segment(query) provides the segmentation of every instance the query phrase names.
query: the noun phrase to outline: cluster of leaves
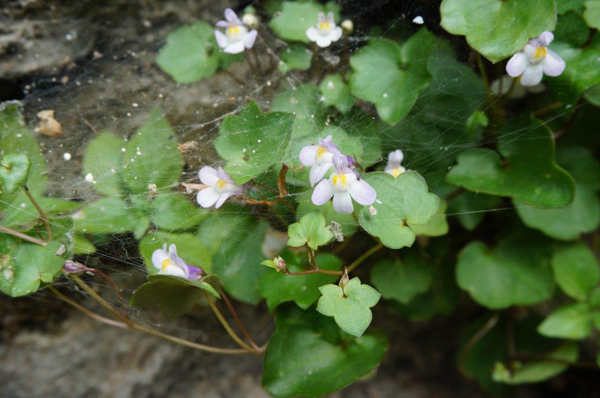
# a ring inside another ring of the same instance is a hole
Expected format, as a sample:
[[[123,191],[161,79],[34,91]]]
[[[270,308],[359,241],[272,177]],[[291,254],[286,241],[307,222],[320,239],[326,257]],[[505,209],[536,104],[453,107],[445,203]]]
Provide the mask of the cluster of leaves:
[[[491,63],[481,61],[479,74],[471,64],[461,62],[453,46],[424,27],[409,35],[373,39],[355,51],[338,71],[327,67],[322,75],[306,72],[314,62],[322,65],[321,55],[307,47],[306,29],[316,23],[317,13],[332,11],[339,22],[340,6],[309,1],[269,2],[264,12],[272,17],[267,27],[288,45],[281,49],[277,67],[281,75],[296,73],[306,81],[289,88],[281,84],[267,111],[252,102],[223,120],[213,146],[234,183],[247,186],[243,197],[214,211],[200,209],[180,187],[184,164],[173,130],[160,110],[154,110],[143,125],[127,141],[109,132],[99,133],[88,145],[81,172],[102,197],[81,207],[68,218],[56,216],[80,205],[44,197],[46,165],[36,143],[22,125],[17,107],[10,105],[1,110],[3,164],[26,152],[32,164],[27,185],[63,232],[53,239],[70,247],[64,257],[82,252],[77,246],[94,249],[80,237],[132,233],[138,242],[150,279],[135,292],[130,304],[141,308],[158,307],[172,320],[206,303],[205,291],[219,298],[219,288],[240,301],[255,305],[265,299],[270,312],[276,312],[276,329],[265,352],[263,386],[276,397],[327,395],[371,373],[380,363],[388,345],[386,336],[370,329],[374,307],[382,301],[411,321],[453,313],[461,288],[480,306],[493,311],[519,306],[529,315],[531,306],[553,299],[558,293],[557,285],[569,300],[541,321],[530,315],[516,321],[510,314],[493,312],[476,321],[465,332],[463,372],[491,390],[503,390],[506,384],[539,382],[558,375],[579,358],[576,340],[586,339],[600,324],[600,267],[589,245],[600,223],[600,164],[596,157],[600,142],[586,133],[598,123],[600,39],[591,32],[600,25],[597,1],[511,0],[444,0],[440,7],[443,29],[465,37],[467,44]],[[307,169],[297,160],[300,149],[328,136],[366,171],[361,176],[378,194],[373,206],[356,206],[354,214],[338,214],[331,204],[313,205]],[[548,82],[547,92],[520,102],[494,96],[489,89],[492,64],[503,61],[545,30],[555,31],[556,42],[550,47],[567,61],[566,73]],[[211,25],[201,22],[171,31],[157,59],[157,65],[179,83],[192,83],[243,59],[219,52]],[[2,234],[1,264],[0,290],[14,296],[35,292],[44,283],[51,283],[62,266],[50,251]],[[209,275],[196,282],[158,274],[152,262],[152,253],[165,243],[174,245],[188,263],[202,267]],[[24,199],[21,193],[1,192],[2,224],[32,235],[42,233],[35,213],[18,210]],[[369,242],[378,251],[369,273],[347,276],[364,259],[346,242]],[[382,171],[385,152],[403,149],[410,169],[396,178]],[[21,183],[18,167],[11,175],[0,169],[7,192]],[[532,359],[519,359],[512,350],[537,355]],[[451,236],[446,211],[456,216]],[[371,106],[378,119],[363,111]],[[343,39],[334,45],[351,46]],[[281,184],[290,195],[282,195]]]

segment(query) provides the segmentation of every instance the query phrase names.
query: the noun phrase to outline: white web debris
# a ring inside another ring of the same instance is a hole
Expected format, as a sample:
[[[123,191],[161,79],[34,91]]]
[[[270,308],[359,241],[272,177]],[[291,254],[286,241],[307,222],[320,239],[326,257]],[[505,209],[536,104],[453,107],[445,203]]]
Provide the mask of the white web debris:
[[[72,157],[70,153],[68,152],[67,152],[63,154],[63,157],[65,161],[69,161]]]
[[[420,25],[424,23],[424,21],[423,17],[419,16],[415,17],[412,21],[413,23],[418,24]]]
[[[375,207],[371,206],[369,206],[369,211],[372,216],[378,215],[377,214],[377,209]]]

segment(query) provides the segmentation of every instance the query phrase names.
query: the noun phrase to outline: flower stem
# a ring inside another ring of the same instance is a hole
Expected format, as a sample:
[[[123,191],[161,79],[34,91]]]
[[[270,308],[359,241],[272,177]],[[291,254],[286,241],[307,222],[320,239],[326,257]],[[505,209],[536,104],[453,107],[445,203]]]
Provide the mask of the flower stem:
[[[209,293],[205,291],[205,294],[211,308],[227,332],[230,336],[239,346],[243,348],[247,351],[254,354],[261,354],[262,351],[251,347],[242,341],[232,329],[228,323],[214,303]]]
[[[284,271],[285,276],[286,275],[299,275],[316,274],[320,274],[335,275],[339,276],[343,274],[343,271],[324,270],[320,269],[313,269],[309,270],[296,272]]]
[[[483,58],[482,58],[480,53],[475,51],[479,70],[486,89],[486,91],[489,95],[490,91],[490,87],[488,78],[486,70],[484,65]]]
[[[353,270],[365,260],[373,254],[383,248],[385,246],[381,243],[378,243],[377,245],[373,247],[362,255],[350,265],[347,269],[348,273],[352,271]]]
[[[244,327],[242,322],[236,311],[228,297],[222,288],[219,288],[219,293],[228,308],[229,311],[233,317],[238,327],[244,335],[252,347],[257,350],[261,350],[258,346],[254,341],[249,333],[245,327]]]
[[[465,367],[467,355],[478,342],[488,333],[492,330],[497,323],[499,319],[499,313],[495,313],[475,334],[474,333],[464,346],[459,359],[459,367],[463,373],[466,373]]]
[[[50,241],[54,240],[53,239],[53,237],[50,225],[46,216],[43,210],[35,200],[29,191],[29,190],[26,186],[22,186],[23,190],[38,212],[40,216],[40,218],[45,225],[48,237],[46,238]]]
[[[47,243],[45,242],[30,236],[11,229],[3,226],[0,226],[0,232],[4,232],[5,233],[19,238],[26,241],[42,246],[47,246]]]

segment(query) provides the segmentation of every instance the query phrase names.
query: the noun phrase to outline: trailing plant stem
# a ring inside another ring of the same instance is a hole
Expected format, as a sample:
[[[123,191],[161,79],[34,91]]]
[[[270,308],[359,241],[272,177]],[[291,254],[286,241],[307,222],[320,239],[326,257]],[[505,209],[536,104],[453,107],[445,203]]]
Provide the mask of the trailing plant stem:
[[[348,273],[355,269],[355,268],[372,255],[384,247],[383,243],[378,243],[378,244],[370,249],[362,255],[350,265],[347,269]]]
[[[29,189],[25,186],[22,187],[22,188],[29,199],[38,212],[40,216],[40,218],[45,225],[48,237],[47,237],[49,241],[53,241],[53,237],[50,225],[46,216],[43,210],[35,200],[29,191]]]
[[[47,242],[45,242],[30,236],[0,225],[0,232],[3,232],[29,242],[32,243],[42,246],[47,246]]]
[[[219,293],[228,308],[229,311],[233,317],[238,327],[244,335],[252,347],[256,349],[256,350],[260,350],[257,344],[256,344],[247,330],[244,326],[240,318],[228,297],[222,288],[219,288]]]

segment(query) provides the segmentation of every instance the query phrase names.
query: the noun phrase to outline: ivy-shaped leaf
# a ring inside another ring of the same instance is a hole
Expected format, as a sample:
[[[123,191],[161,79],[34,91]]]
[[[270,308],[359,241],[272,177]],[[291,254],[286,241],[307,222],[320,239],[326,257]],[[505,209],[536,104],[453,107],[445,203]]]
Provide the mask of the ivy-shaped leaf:
[[[3,183],[4,189],[7,193],[13,193],[26,184],[29,173],[31,162],[27,154],[22,153],[16,154],[9,153],[4,155],[4,156],[0,161],[0,179]]]
[[[158,109],[154,109],[150,114],[142,127],[134,135],[129,142],[123,155],[124,163],[122,174],[124,180],[131,192],[141,194],[148,192],[150,184],[154,184],[158,190],[178,184],[183,168],[183,159],[173,132],[169,123],[162,112]]]
[[[317,206],[311,201],[312,189],[310,189],[298,194],[296,198],[298,203],[297,213],[297,217],[301,218],[305,215],[311,212],[318,211],[325,217],[326,225],[329,226],[334,222],[340,225],[341,232],[344,238],[347,239],[355,233],[358,227],[357,223],[352,214],[344,214],[336,212],[331,201],[328,202],[321,206]]]
[[[553,238],[563,240],[570,240],[578,238],[581,234],[593,231],[600,225],[600,200],[596,193],[600,188],[600,164],[593,156],[589,149],[581,147],[570,147],[557,151],[557,161],[569,171],[575,180],[576,186],[574,201],[567,206],[559,209],[539,209],[525,205],[523,202],[517,200],[513,201],[521,219],[528,227],[539,230]]]
[[[216,45],[214,37],[214,28],[204,21],[199,21],[192,25],[183,26],[169,33],[166,40],[166,45],[161,49],[156,61],[159,67],[173,78],[178,83],[191,83],[211,75],[216,72],[219,65],[219,51]]]
[[[555,279],[560,288],[569,296],[579,301],[584,301],[589,296],[600,281],[600,265],[594,253],[583,243],[579,242],[566,245],[561,245],[555,248],[552,260],[552,266],[554,273]]]
[[[294,70],[306,71],[310,68],[312,59],[312,51],[302,45],[293,43],[288,47],[284,49],[280,55],[280,61],[278,65],[278,69],[280,73],[284,74]]]
[[[334,12],[335,20],[339,19],[339,5],[332,2],[322,5],[313,1],[299,2],[283,1],[281,10],[269,23],[269,27],[280,39],[309,43],[310,41],[306,34],[308,28],[317,24],[319,12]]]
[[[272,396],[280,398],[289,398],[298,396],[311,397],[321,397],[345,387],[373,371],[384,357],[388,344],[386,337],[380,334],[366,334],[360,340],[342,333],[332,320],[324,317],[313,310],[303,311],[294,305],[285,305],[278,308],[276,315],[276,329],[270,341],[265,354],[262,381],[264,387]]]
[[[119,196],[123,194],[124,184],[121,177],[121,173],[123,166],[123,154],[122,149],[126,147],[125,141],[108,132],[102,132],[88,143],[83,161],[83,175],[91,174],[95,182],[92,187],[106,196]]]
[[[554,280],[550,264],[550,254],[548,244],[545,240],[523,234],[518,234],[500,242],[494,249],[490,250],[484,243],[475,241],[470,243],[460,252],[456,271],[458,285],[469,293],[476,302],[490,309],[498,309],[505,308],[515,305],[529,305],[544,301],[551,298],[554,291]]]
[[[341,112],[345,114],[353,107],[355,100],[351,93],[349,86],[344,82],[340,74],[334,74],[325,77],[319,85],[319,90],[323,100],[323,103],[327,106],[333,106]]]
[[[529,39],[538,37],[543,31],[553,31],[556,23],[556,7],[553,0],[444,0],[439,8],[442,16],[441,26],[452,34],[465,36],[468,44],[494,63],[514,54],[525,46]]]
[[[589,27],[597,29],[600,29],[600,0],[589,0],[585,2],[585,6],[584,17]]]
[[[371,275],[371,281],[384,298],[397,300],[398,302],[406,304],[412,300],[416,295],[427,291],[432,283],[432,268],[429,263],[425,262],[418,255],[411,253],[398,261],[382,260],[373,267]]]
[[[553,32],[555,37],[562,41],[569,43],[572,47],[578,47],[584,45],[588,40],[590,32],[589,28],[581,14],[574,11],[570,11],[562,15],[559,15],[555,31]]]
[[[320,297],[319,287],[335,282],[338,278],[336,275],[317,274],[297,275],[291,276],[272,270],[268,270],[261,278],[259,292],[266,300],[270,311],[272,311],[279,305],[284,302],[293,301],[302,309],[307,309]],[[325,253],[321,253],[316,256],[315,260],[321,270],[340,270],[343,262],[333,254]],[[308,265],[305,260],[303,261],[300,256],[290,252],[284,252],[282,256],[286,262],[288,269],[292,272],[302,271],[307,269]]]
[[[372,40],[355,55],[349,59],[353,70],[350,80],[351,91],[358,98],[374,103],[381,119],[390,124],[395,124],[404,118],[415,104],[420,92],[428,86],[430,81],[430,75],[426,67],[428,58],[434,43],[434,36],[426,29],[422,29],[406,41],[401,47],[393,41],[385,39]]]
[[[9,227],[12,227],[26,225],[32,223],[39,218],[39,214],[27,198],[19,195],[14,199],[17,200],[21,199],[25,202],[21,202],[19,208],[13,208],[12,211],[7,211],[5,216],[2,220],[2,225]],[[83,202],[75,202],[54,198],[39,197],[35,200],[47,216],[51,216],[70,211],[82,206]]]
[[[119,198],[114,197],[112,198],[104,198],[90,203],[73,215],[75,223],[75,229],[79,232],[93,234],[108,234],[112,233],[116,234],[132,232],[140,222],[139,214],[130,204]]]
[[[500,138],[498,144],[499,153],[489,149],[475,149],[464,152],[458,157],[458,163],[449,172],[446,179],[448,183],[466,188],[467,190],[501,196],[508,196],[533,206],[553,208],[566,206],[573,201],[575,190],[574,181],[569,174],[554,162],[554,143],[551,132],[546,125],[533,119],[526,127],[521,122],[518,126],[511,124]],[[519,132],[517,136],[513,131]]]
[[[186,279],[173,276],[161,275],[152,275],[148,277],[148,281],[134,291],[130,303],[133,307],[144,309],[145,308],[158,307],[169,319],[174,320],[187,313],[192,310],[195,305],[204,305],[206,301],[204,290],[219,298],[218,294],[210,284],[200,281],[191,281]]]
[[[377,191],[377,201],[371,206],[374,210],[364,207],[360,210],[358,216],[360,224],[368,233],[381,239],[382,243],[389,248],[396,249],[412,245],[415,239],[415,233],[411,227],[427,224],[438,210],[440,199],[435,195],[428,192],[425,180],[417,173],[413,171],[408,171],[395,178],[386,173],[379,172],[367,173],[363,178]]]
[[[576,303],[566,305],[560,308],[551,314],[539,325],[538,330],[540,334],[548,337],[578,340],[584,339],[591,334],[593,325],[593,312],[588,303]]]
[[[464,192],[449,201],[449,213],[456,217],[462,226],[469,231],[473,231],[483,220],[488,211],[494,209],[500,204],[501,200],[499,197],[471,192]]]
[[[341,329],[347,333],[357,337],[361,337],[372,321],[372,311],[369,309],[377,304],[381,296],[375,289],[367,285],[363,285],[358,277],[354,277],[342,287],[332,284],[321,286],[319,289],[322,295],[318,302],[317,311],[326,316],[333,317],[335,321]]]
[[[178,230],[187,230],[197,225],[203,219],[208,216],[209,212],[191,203],[189,199],[182,195],[170,193],[165,195],[160,194],[156,196],[152,202],[152,211],[150,217],[153,224],[162,229],[171,231]]]
[[[219,135],[215,142],[215,147],[219,155],[227,161],[225,169],[236,183],[242,184],[264,172],[277,163],[282,162],[291,134],[294,121],[294,115],[280,112],[263,113],[255,102],[251,102],[237,115],[227,117],[220,126]]]
[[[309,248],[316,250],[320,246],[327,244],[333,237],[332,232],[326,227],[325,218],[320,212],[314,211],[305,215],[297,222],[289,226],[288,232],[289,238],[288,245],[294,247],[299,247],[307,244]]]
[[[444,235],[448,233],[449,227],[447,220],[446,214],[447,206],[447,201],[441,198],[440,201],[437,212],[433,215],[428,223],[421,225],[413,225],[411,228],[416,235],[423,235],[427,236],[436,237]]]

